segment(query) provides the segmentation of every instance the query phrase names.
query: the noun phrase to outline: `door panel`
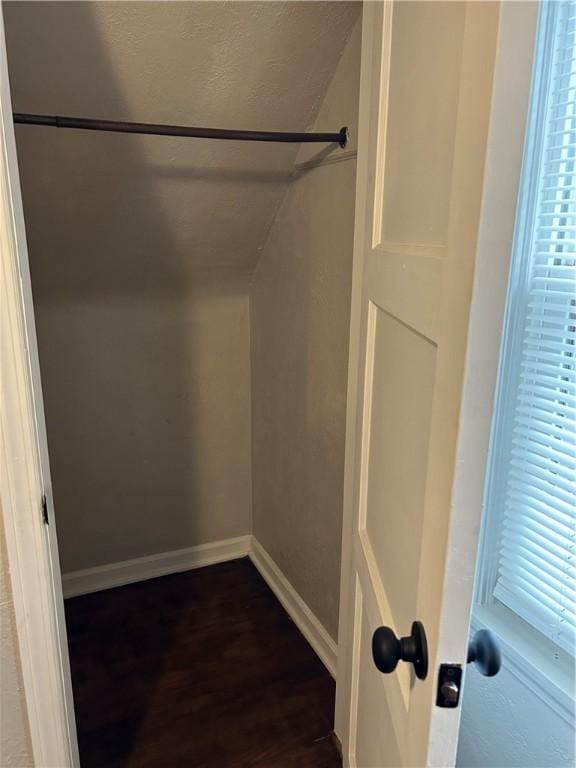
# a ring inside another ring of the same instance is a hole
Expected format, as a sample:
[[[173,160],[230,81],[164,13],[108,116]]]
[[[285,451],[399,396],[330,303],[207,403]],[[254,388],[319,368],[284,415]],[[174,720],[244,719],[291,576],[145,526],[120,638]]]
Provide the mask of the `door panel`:
[[[342,742],[346,764],[369,768],[388,766],[422,766],[428,763],[440,627],[446,589],[444,582],[469,311],[480,208],[499,5],[487,2],[421,2],[365,3],[364,9],[353,299],[351,325],[345,488],[345,518],[336,728]],[[389,626],[399,638],[409,635],[414,620],[423,622],[429,642],[429,673],[425,680],[418,679],[411,664],[400,661],[393,672],[382,675],[372,660],[372,636],[379,626]],[[454,753],[458,710],[448,710],[444,754]],[[467,627],[470,603],[462,600],[461,624]],[[452,661],[463,663],[466,653],[464,641]]]
[[[381,242],[396,243],[445,244],[447,235],[452,163],[456,125],[459,78],[465,8],[463,3],[415,2],[401,2],[395,5],[392,20],[389,81],[382,83],[384,92],[388,91],[388,105],[385,138],[385,169],[386,181],[383,191],[383,208]]]
[[[425,246],[395,244],[392,251],[382,247],[374,248],[382,256],[366,265],[366,281],[371,287],[371,299],[375,305],[426,338],[433,339],[438,336],[439,304],[425,300],[430,294],[438,296],[441,289],[443,263],[441,259],[421,258],[428,255],[429,248]],[[420,255],[416,252],[420,249],[425,252]]]
[[[365,515],[366,533],[374,552],[378,553],[377,562],[380,579],[385,588],[394,627],[409,627],[415,615],[423,518],[423,510],[436,350],[433,343],[396,318],[371,304],[370,309],[376,319],[368,318],[374,326],[373,338],[368,341],[368,357],[373,345],[373,361],[371,376],[367,376],[366,407],[370,409],[370,440],[362,460],[369,463]],[[382,515],[381,510],[394,510],[394,514]]]
[[[387,683],[373,674],[373,664],[371,654],[371,623],[366,615],[362,615],[360,641],[359,688],[365,693],[359,701],[358,716],[358,742],[359,748],[357,756],[358,765],[379,766],[382,755],[386,755],[386,762],[382,764],[382,768],[397,768],[403,764],[397,745],[399,741],[398,735],[394,731],[394,721],[387,706],[386,698],[382,697],[380,689]],[[386,710],[374,710],[370,708],[370,702],[376,699],[384,699]]]

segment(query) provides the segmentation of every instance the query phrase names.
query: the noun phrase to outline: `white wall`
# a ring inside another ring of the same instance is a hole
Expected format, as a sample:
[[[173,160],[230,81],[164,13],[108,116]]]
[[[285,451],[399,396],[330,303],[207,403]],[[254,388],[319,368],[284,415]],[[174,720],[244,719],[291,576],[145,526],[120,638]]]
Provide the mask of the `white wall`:
[[[10,580],[1,507],[0,509],[0,767],[5,768],[30,768],[33,764],[32,749],[29,731],[27,709],[23,688],[20,657],[16,633],[16,625]]]
[[[458,768],[570,768],[576,763],[574,723],[570,724],[556,712],[511,671],[507,669],[504,659],[504,666],[496,677],[485,678],[472,668],[467,673],[462,704],[462,713],[457,760]]]

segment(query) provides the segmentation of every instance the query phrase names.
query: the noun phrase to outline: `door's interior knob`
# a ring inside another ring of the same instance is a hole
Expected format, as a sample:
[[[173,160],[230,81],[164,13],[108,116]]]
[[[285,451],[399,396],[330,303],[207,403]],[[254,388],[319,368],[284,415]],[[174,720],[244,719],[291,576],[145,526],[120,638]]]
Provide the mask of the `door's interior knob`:
[[[480,673],[485,676],[493,676],[497,674],[501,667],[501,654],[499,644],[495,635],[488,630],[482,629],[477,631],[468,646],[467,663],[473,662]]]
[[[424,628],[421,622],[417,621],[412,623],[411,635],[398,639],[392,629],[388,627],[380,627],[374,633],[372,640],[372,652],[375,665],[381,673],[392,673],[400,660],[413,663],[416,677],[422,680],[426,678],[428,670],[428,657],[427,642]]]

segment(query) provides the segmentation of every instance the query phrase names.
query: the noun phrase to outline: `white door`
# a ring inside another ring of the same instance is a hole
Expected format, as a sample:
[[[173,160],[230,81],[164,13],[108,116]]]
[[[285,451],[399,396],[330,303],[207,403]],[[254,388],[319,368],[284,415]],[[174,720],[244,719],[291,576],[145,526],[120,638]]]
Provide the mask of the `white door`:
[[[0,277],[1,383],[2,411],[0,415],[0,478],[1,512],[5,529],[17,626],[18,641],[33,754],[36,765],[65,767],[79,764],[59,562],[43,406],[24,220],[17,161],[2,12],[0,7]]]
[[[472,286],[481,204],[499,13],[498,3],[422,2],[364,3],[353,301],[351,327],[345,490],[345,516],[336,726],[347,764],[368,768],[454,764],[459,709],[435,707],[438,663],[465,664],[479,511],[468,510],[459,466],[459,431]],[[429,663],[425,679],[418,679],[414,664],[400,660],[392,671],[399,649],[391,645],[383,655],[392,670],[384,675],[374,665],[372,642],[376,629],[388,626],[397,637],[408,636],[415,620],[421,622],[427,637]],[[470,491],[480,498],[483,476],[482,470]]]

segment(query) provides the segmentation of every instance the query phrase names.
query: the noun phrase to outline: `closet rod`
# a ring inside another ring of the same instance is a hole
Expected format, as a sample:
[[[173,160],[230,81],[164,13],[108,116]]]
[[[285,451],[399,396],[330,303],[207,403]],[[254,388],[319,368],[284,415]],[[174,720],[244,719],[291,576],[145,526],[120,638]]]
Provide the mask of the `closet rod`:
[[[129,122],[82,118],[14,113],[13,118],[15,124],[22,124],[126,133],[175,136],[184,137],[249,141],[284,142],[301,143],[305,142],[338,143],[343,149],[347,144],[348,130],[345,126],[337,132],[292,132],[235,130]]]

